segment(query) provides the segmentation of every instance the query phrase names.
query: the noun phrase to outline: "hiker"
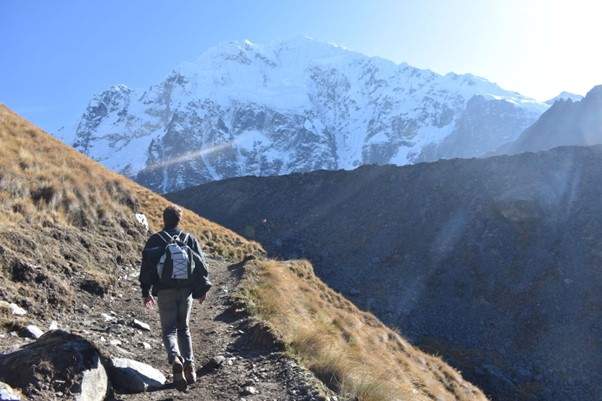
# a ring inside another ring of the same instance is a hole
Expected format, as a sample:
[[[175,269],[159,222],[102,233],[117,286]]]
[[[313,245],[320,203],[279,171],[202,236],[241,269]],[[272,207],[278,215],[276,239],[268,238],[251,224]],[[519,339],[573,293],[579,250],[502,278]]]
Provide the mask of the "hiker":
[[[175,205],[171,205],[163,210],[164,229],[154,234],[147,241],[142,254],[141,268],[139,277],[144,306],[148,309],[153,309],[157,304],[159,312],[164,346],[167,352],[168,362],[172,367],[175,387],[180,391],[185,391],[188,384],[196,383],[196,375],[189,324],[193,299],[202,304],[206,299],[206,294],[210,287],[206,265],[198,240],[192,235],[179,229],[179,225],[183,212],[181,208]],[[172,248],[173,244],[177,244],[178,248]]]

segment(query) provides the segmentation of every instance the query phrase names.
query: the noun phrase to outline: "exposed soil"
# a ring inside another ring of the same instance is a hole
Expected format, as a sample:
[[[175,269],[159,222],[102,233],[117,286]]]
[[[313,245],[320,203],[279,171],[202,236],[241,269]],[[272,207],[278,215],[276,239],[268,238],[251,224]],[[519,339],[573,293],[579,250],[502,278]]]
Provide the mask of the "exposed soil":
[[[104,297],[89,298],[90,303],[81,307],[78,311],[61,316],[56,323],[61,329],[82,335],[96,344],[106,356],[131,359],[148,364],[162,371],[167,378],[167,385],[162,389],[136,394],[114,394],[110,401],[225,400],[322,400],[326,398],[311,374],[300,367],[283,352],[281,347],[263,327],[250,319],[242,309],[238,308],[233,297],[239,283],[244,268],[242,263],[231,265],[223,261],[210,259],[212,287],[204,304],[194,303],[191,321],[191,330],[199,380],[184,392],[177,391],[172,385],[172,376],[162,344],[158,311],[143,309],[137,279],[138,272],[133,269],[120,281],[111,294]],[[13,334],[0,337],[0,352],[9,353],[32,341]],[[151,332],[133,328],[133,319],[149,324]],[[62,399],[54,394],[41,395],[47,399]]]

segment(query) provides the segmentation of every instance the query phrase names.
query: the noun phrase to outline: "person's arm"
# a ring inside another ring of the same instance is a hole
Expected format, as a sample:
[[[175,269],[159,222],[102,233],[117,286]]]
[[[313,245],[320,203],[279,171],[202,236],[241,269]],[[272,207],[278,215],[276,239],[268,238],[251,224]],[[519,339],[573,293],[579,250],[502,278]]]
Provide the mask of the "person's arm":
[[[200,244],[196,237],[191,234],[189,234],[189,243],[187,244],[192,250],[200,255],[202,254],[202,252]]]
[[[198,299],[201,304],[206,300],[206,294],[212,285],[209,279],[209,274],[207,265],[199,243],[195,237],[191,235],[190,240],[188,245],[193,252],[193,256],[195,259],[195,269],[193,274],[192,295],[194,299]]]
[[[150,309],[151,310],[155,308],[156,303],[153,296],[151,295],[149,295],[143,298],[143,304],[146,309]]]
[[[206,301],[207,297],[207,293],[204,294],[200,297],[198,298],[199,304],[203,304]]]
[[[158,276],[155,267],[157,261],[153,261],[156,259],[154,249],[158,246],[157,242],[157,238],[154,234],[148,240],[142,252],[142,258],[139,279],[141,291],[145,306],[147,305],[148,298],[152,297],[151,292],[153,284],[157,283]]]

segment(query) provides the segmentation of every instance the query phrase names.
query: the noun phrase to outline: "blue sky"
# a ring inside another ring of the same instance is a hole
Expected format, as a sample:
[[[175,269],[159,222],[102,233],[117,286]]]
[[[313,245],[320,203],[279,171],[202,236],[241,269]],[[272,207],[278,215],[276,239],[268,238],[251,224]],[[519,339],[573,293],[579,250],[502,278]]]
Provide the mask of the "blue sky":
[[[0,0],[0,34],[2,61],[0,65],[0,101],[25,118],[50,132],[62,126],[71,127],[83,112],[92,96],[116,84],[125,84],[134,88],[145,88],[162,80],[171,70],[183,61],[193,61],[209,48],[225,41],[246,40],[260,44],[304,35],[342,45],[353,50],[445,74],[449,72],[470,73],[483,77],[503,87],[540,100],[547,100],[564,90],[585,95],[594,85],[602,84],[602,63],[598,42],[602,36],[602,25],[597,20],[602,7],[589,0],[284,0],[70,0]]]

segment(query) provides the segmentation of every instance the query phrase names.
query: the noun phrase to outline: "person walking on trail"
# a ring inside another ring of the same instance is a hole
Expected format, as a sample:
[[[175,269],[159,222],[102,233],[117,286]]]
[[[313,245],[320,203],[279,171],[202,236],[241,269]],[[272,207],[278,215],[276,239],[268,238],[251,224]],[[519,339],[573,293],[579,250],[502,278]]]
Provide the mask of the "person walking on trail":
[[[206,299],[207,292],[211,286],[205,261],[199,242],[193,235],[181,230],[179,226],[183,213],[182,209],[175,205],[171,205],[163,210],[163,230],[152,235],[147,241],[143,251],[139,280],[142,293],[144,308],[153,309],[157,305],[159,311],[163,343],[166,350],[168,363],[172,366],[175,387],[180,391],[185,391],[188,385],[197,382],[189,323],[193,299],[202,304]]]

